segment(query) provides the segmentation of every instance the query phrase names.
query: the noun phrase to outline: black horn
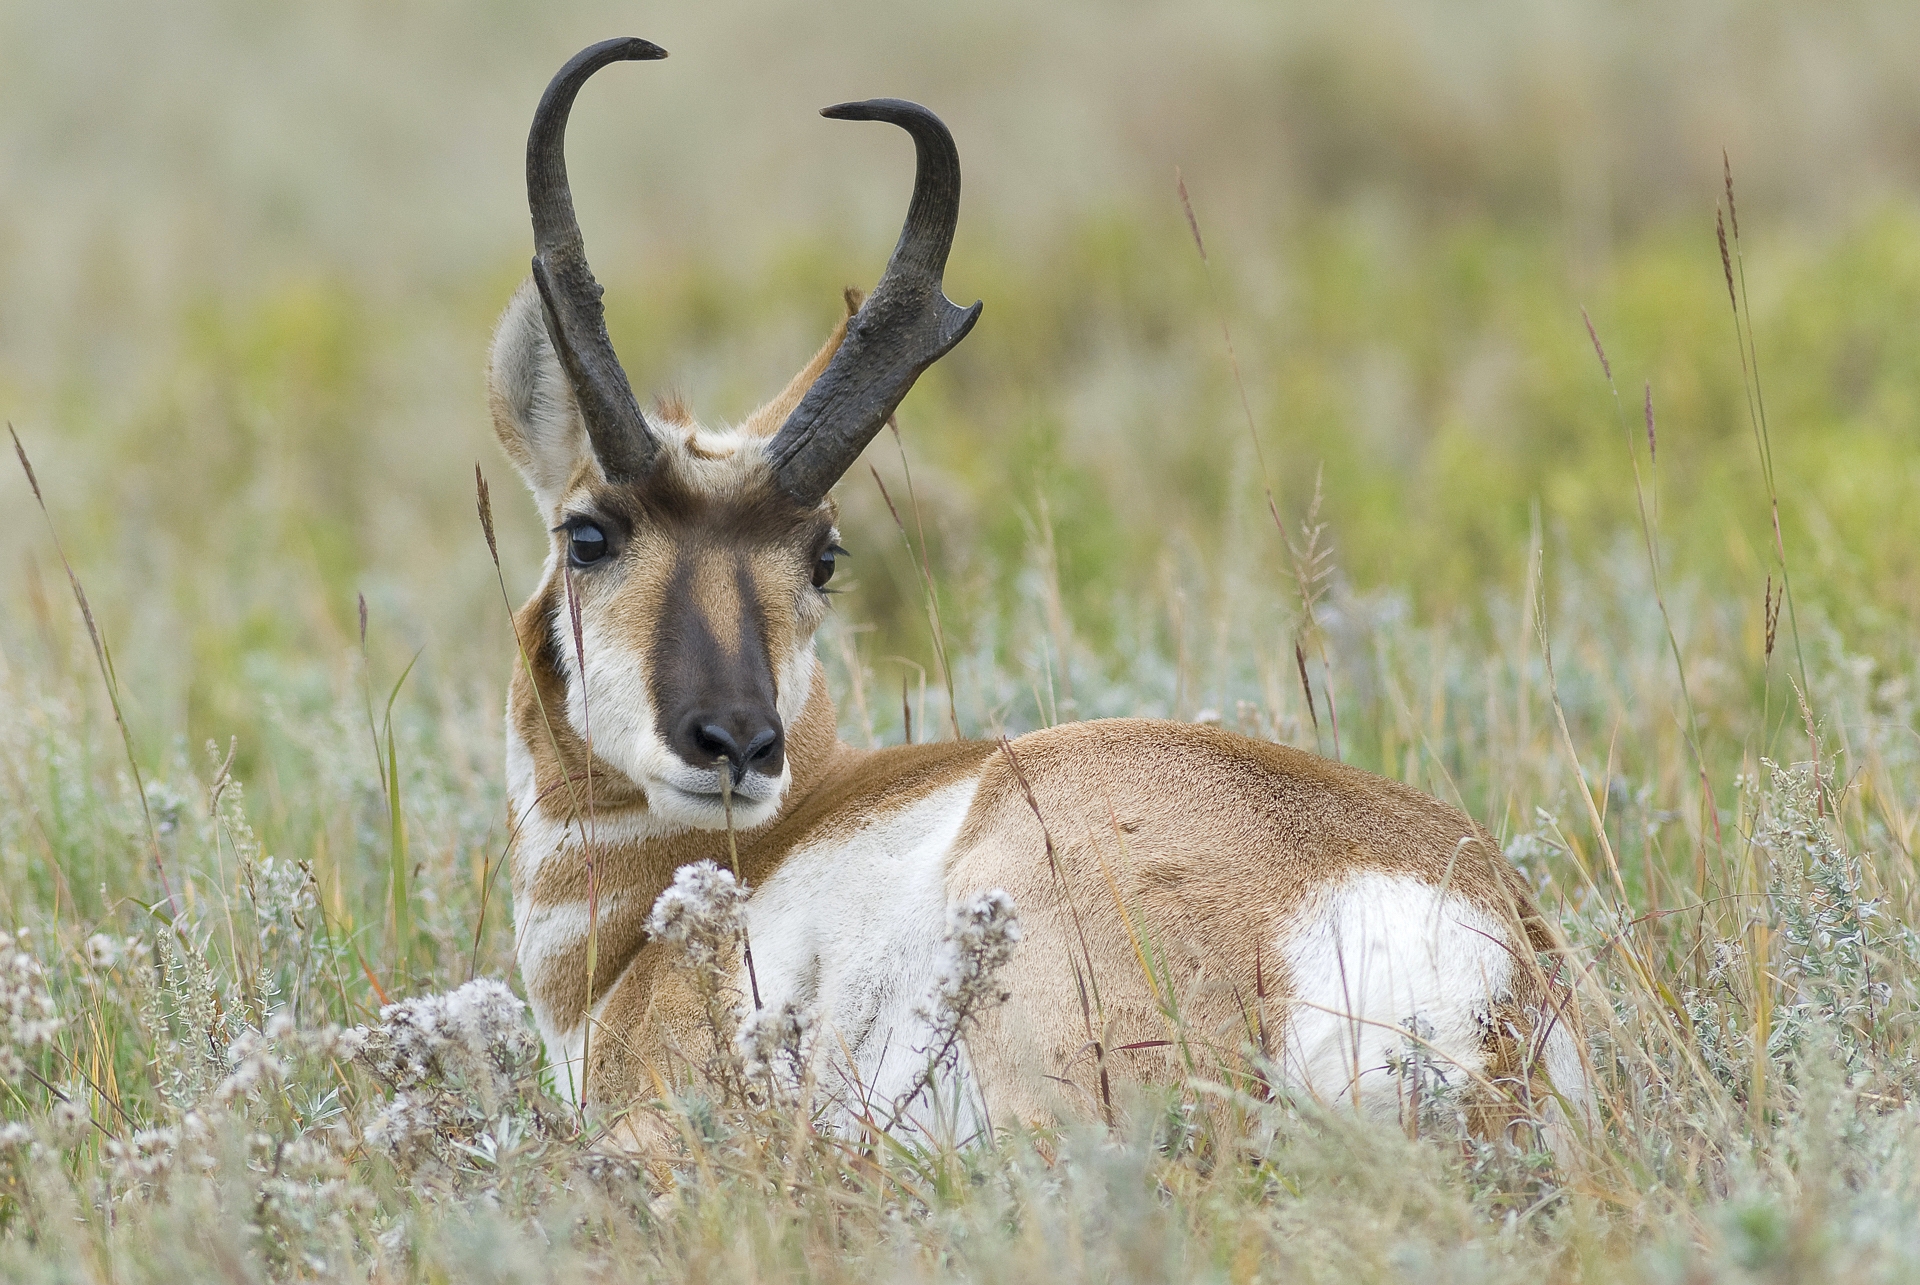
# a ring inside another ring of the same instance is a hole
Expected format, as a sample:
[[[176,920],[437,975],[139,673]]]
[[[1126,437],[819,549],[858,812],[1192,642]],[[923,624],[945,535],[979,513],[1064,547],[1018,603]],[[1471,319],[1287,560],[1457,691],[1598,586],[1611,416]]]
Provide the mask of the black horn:
[[[529,133],[526,162],[527,188],[536,249],[531,268],[543,302],[549,336],[569,379],[595,453],[610,481],[633,480],[648,471],[658,445],[642,414],[608,336],[601,301],[602,290],[590,271],[570,192],[564,156],[564,136],[569,113],[581,85],[599,69],[615,61],[665,59],[666,51],[638,37],[604,41],[581,51],[557,73],[542,96]]]
[[[917,159],[914,189],[902,232],[882,278],[848,326],[841,346],[766,448],[779,486],[791,497],[808,505],[821,500],[883,425],[922,371],[957,344],[973,327],[983,305],[961,308],[946,298],[941,281],[957,224],[960,189],[959,161],[951,134],[937,116],[918,104],[896,99],[877,99],[825,108],[821,114],[832,119],[885,121],[903,127],[915,140]]]

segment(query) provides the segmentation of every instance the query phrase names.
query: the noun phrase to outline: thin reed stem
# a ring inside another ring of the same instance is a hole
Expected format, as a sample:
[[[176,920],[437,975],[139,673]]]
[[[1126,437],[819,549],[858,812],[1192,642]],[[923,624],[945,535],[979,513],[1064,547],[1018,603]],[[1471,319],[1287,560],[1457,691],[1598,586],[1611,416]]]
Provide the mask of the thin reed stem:
[[[1641,533],[1649,567],[1652,588],[1681,691],[1688,743],[1694,758],[1704,808],[1716,846],[1721,840],[1718,811],[1702,746],[1698,720],[1678,639],[1664,593],[1657,535],[1647,500],[1647,491],[1638,462],[1635,436],[1627,425],[1620,396],[1607,355],[1587,310],[1582,306],[1581,315],[1605,377],[1625,444],[1633,477]],[[1696,850],[1696,897],[1704,899],[1707,894],[1706,826]],[[1653,405],[1650,382],[1646,386],[1645,418],[1651,468],[1655,458]]]
[[[1303,525],[1304,550],[1296,547],[1279,512],[1272,482],[1228,322],[1190,196],[1180,170],[1176,167],[1176,189],[1203,268],[1203,274],[1220,328],[1233,379],[1260,474],[1267,509],[1289,559],[1300,598],[1305,633],[1317,649],[1326,679],[1324,686],[1335,760],[1342,758],[1332,663],[1325,632],[1315,610],[1331,566],[1322,565],[1331,552],[1318,547],[1324,524],[1315,524],[1321,501],[1320,475],[1316,473],[1314,497],[1308,519]],[[1313,701],[1303,657],[1300,670],[1310,709]],[[1318,733],[1317,712],[1313,722]]]
[[[83,587],[65,552],[27,455],[13,425],[9,421],[8,429],[17,456],[67,576],[87,630],[120,735],[125,756],[141,806],[146,836],[167,907],[167,920],[171,925],[178,919],[179,909],[171,886],[138,759],[124,712],[110,650],[97,625]]]
[[[731,765],[723,758],[721,770],[721,786],[730,868],[737,886],[744,890],[746,886],[740,868],[737,849],[737,837],[733,818]],[[750,984],[751,996],[756,1013],[763,1008],[752,951],[750,937],[743,918],[741,931],[743,960]]]
[[[593,748],[581,610],[570,565],[563,563],[564,584],[580,686],[582,735],[584,743],[584,786],[587,814],[584,849],[584,857],[588,888],[588,932],[586,956],[586,994],[583,1015],[581,1069],[578,1103],[584,1123],[591,1058],[599,899],[598,874],[595,846],[597,835],[593,786]]]
[[[1767,492],[1771,527],[1799,676],[1802,691],[1810,687],[1797,618],[1780,517],[1779,497],[1750,304],[1729,154],[1723,149],[1725,212],[1716,210],[1716,232],[1735,330],[1750,424]],[[1728,233],[1729,221],[1731,225],[1731,248]]]
[[[898,509],[876,469],[870,465],[870,470],[893,519],[921,573],[925,603],[941,678],[947,692],[950,727],[955,740],[962,739],[957,720],[957,699],[939,612],[934,580],[932,576],[926,539],[905,450],[895,422],[890,418],[908,487],[910,502],[920,534],[920,542],[917,554]],[[911,740],[910,719],[907,739]]]

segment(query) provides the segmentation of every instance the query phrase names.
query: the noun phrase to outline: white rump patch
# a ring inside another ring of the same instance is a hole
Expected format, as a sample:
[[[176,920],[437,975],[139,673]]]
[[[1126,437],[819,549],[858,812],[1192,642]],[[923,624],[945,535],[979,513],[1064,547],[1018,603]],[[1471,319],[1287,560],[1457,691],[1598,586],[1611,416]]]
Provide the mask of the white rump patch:
[[[1415,1057],[1426,1063],[1426,1073],[1460,1089],[1484,1067],[1486,1034],[1493,1009],[1510,995],[1514,964],[1508,927],[1484,909],[1417,878],[1368,872],[1318,892],[1276,943],[1286,967],[1290,1005],[1281,1069],[1287,1083],[1328,1103],[1350,1102],[1367,1115],[1395,1118],[1412,1090],[1399,1069]]]

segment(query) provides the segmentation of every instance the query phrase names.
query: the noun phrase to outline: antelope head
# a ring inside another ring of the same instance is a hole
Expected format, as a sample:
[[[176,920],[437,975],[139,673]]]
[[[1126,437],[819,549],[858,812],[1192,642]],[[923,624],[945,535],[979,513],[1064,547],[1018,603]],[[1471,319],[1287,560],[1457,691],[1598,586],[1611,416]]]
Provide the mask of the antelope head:
[[[917,175],[903,230],[878,286],[837,326],[825,346],[780,394],[736,428],[703,428],[672,402],[643,415],[606,332],[598,285],[588,266],[568,184],[562,144],[568,115],[581,84],[611,61],[663,59],[666,52],[644,40],[619,38],[584,49],[555,76],[538,106],[527,145],[527,184],[536,251],[530,280],[518,290],[498,325],[491,352],[490,399],[497,435],[531,490],[552,537],[536,618],[546,636],[533,640],[565,686],[565,710],[545,709],[637,788],[653,821],[666,829],[717,828],[728,822],[748,828],[773,816],[791,779],[786,740],[817,679],[812,639],[826,612],[825,589],[840,550],[830,492],[922,372],[967,335],[981,307],[959,308],[945,297],[941,279],[957,221],[960,180],[956,148],[946,127],[922,106],[891,98],[844,104],[823,110],[832,119],[886,121],[907,130],[917,147]]]

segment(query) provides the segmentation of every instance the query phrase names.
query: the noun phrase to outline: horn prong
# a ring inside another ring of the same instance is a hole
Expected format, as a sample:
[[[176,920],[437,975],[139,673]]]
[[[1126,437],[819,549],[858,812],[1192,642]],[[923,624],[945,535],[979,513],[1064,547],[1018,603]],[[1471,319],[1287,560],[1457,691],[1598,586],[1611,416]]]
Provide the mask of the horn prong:
[[[931,110],[897,98],[835,104],[820,113],[829,119],[885,121],[907,130],[917,146],[913,195],[898,242],[879,282],[849,325],[840,349],[767,446],[778,484],[793,500],[816,504],[851,465],[925,369],[965,337],[979,317],[981,303],[961,309],[945,296],[942,279],[958,220],[960,177],[958,155],[949,130]]]

